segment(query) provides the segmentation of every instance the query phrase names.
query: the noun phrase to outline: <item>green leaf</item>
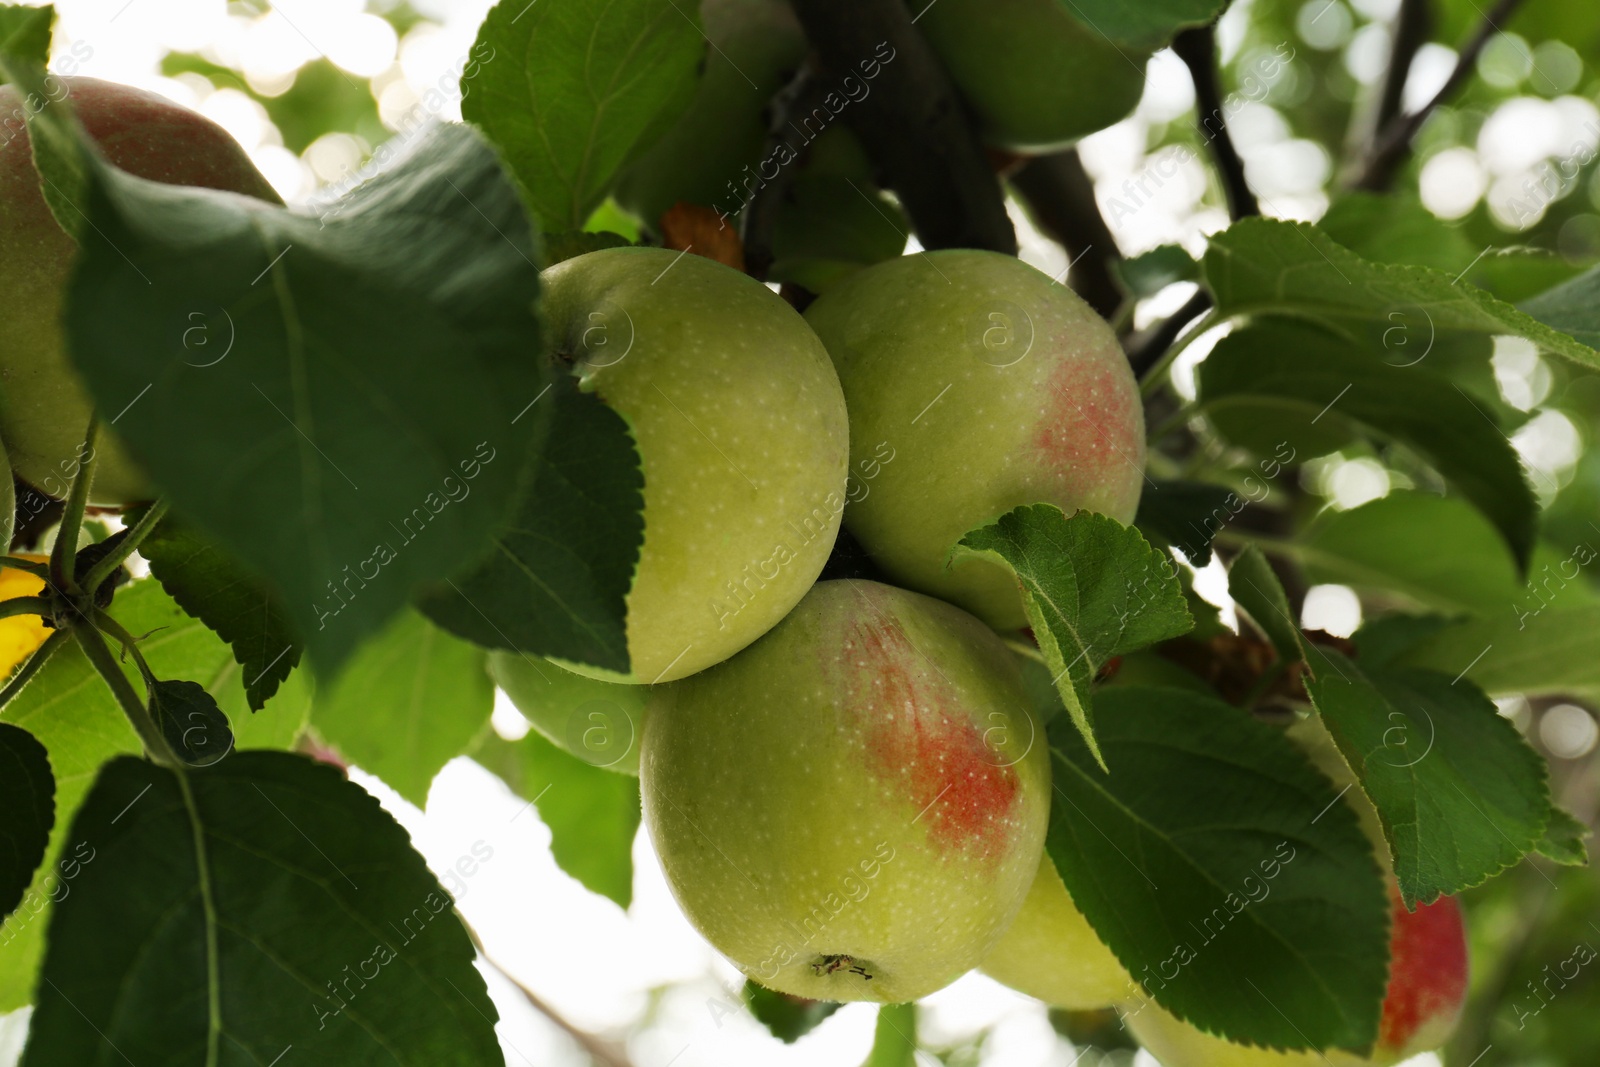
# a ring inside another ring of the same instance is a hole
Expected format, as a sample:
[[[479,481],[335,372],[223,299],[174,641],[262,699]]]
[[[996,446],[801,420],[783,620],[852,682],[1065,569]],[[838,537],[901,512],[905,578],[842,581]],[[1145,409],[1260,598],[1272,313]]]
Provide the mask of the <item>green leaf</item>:
[[[490,734],[472,757],[503,779],[510,788],[538,808],[539,817],[551,831],[551,849],[558,866],[586,887],[627,908],[631,901],[633,874],[631,847],[642,817],[638,779],[598,768],[561,751],[533,730],[514,743]]]
[[[1592,833],[1588,827],[1563,809],[1552,807],[1550,821],[1536,848],[1539,854],[1559,864],[1567,866],[1585,866],[1588,862],[1588,852],[1585,840]]]
[[[786,1044],[791,1044],[809,1032],[844,1005],[836,1002],[812,1000],[770,990],[748,979],[743,986],[742,996],[752,1015],[765,1026],[772,1035]]]
[[[22,1065],[109,1063],[109,1048],[127,1062],[177,1065],[266,1064],[289,1051],[309,1063],[390,1063],[434,1067],[499,1067],[504,1061],[494,1030],[496,1011],[473,964],[474,947],[451,908],[451,901],[410,845],[407,834],[370,795],[329,766],[289,753],[247,752],[199,772],[178,773],[126,756],[105,765],[72,825],[71,838],[92,843],[96,852],[50,920],[50,942]]]
[[[1417,266],[1373,263],[1349,251],[1311,224],[1249,217],[1213,236],[1203,260],[1206,283],[1216,299],[1216,311],[1225,318],[1258,313],[1310,318],[1330,323],[1365,322],[1388,330],[1398,322],[1412,329],[1435,331],[1457,330],[1523,336],[1547,350],[1592,367],[1600,367],[1600,352],[1445,272]]]
[[[1524,301],[1520,306],[1524,312],[1548,326],[1571,336],[1591,348],[1600,348],[1600,266]]]
[[[425,808],[431,780],[448,761],[466,751],[485,725],[493,709],[493,686],[485,670],[485,651],[438,629],[416,612],[408,609],[391,621],[379,635],[362,648],[328,691],[317,696],[311,721],[323,738],[356,764],[379,777],[416,806]]]
[[[68,343],[101,411],[114,415],[119,436],[183,515],[247,568],[267,578],[319,666],[329,674],[420,587],[483,553],[503,516],[544,415],[529,408],[544,386],[533,303],[538,287],[533,236],[516,192],[488,145],[467,127],[443,125],[416,139],[408,153],[319,220],[239,196],[142,181],[96,162],[85,212],[90,220],[67,302]]]
[[[55,783],[47,750],[27,730],[0,722],[0,893],[0,921],[10,915],[22,900],[44,857],[55,820]]]
[[[1389,903],[1378,865],[1354,812],[1282,732],[1229,705],[1187,689],[1112,686],[1099,695],[1099,735],[1110,773],[1103,774],[1080,739],[1060,720],[1050,728],[1055,790],[1046,847],[1076,905],[1136,981],[1165,1008],[1201,1028],[1244,1042],[1280,1048],[1331,1047],[1363,1049],[1374,1041],[1386,981]]]
[[[1227,7],[1229,0],[1142,0],[1138,3],[1130,3],[1125,0],[1062,0],[1071,14],[1100,35],[1129,46],[1153,50],[1165,44],[1182,28],[1208,23]]]
[[[595,396],[579,392],[575,379],[562,375],[538,406],[549,411],[552,429],[530,484],[524,485],[508,526],[495,534],[491,555],[477,568],[428,593],[418,606],[443,628],[484,647],[515,650],[627,672],[630,666],[625,628],[626,602],[643,537],[643,478],[636,449],[624,420]]]
[[[1295,550],[1305,564],[1307,579],[1315,583],[1339,583],[1387,595],[1402,594],[1429,608],[1450,612],[1503,612],[1526,594],[1504,542],[1476,510],[1462,500],[1413,491],[1398,491],[1348,511],[1328,511],[1319,516],[1302,534]],[[1542,546],[1536,550],[1533,571],[1537,573],[1540,555],[1550,552]]]
[[[212,765],[227,756],[233,749],[235,740],[227,719],[213,696],[197,683],[185,680],[156,680],[153,685],[149,700],[149,708],[168,745],[185,764],[198,768]]]
[[[113,696],[75,643],[62,647],[14,700],[0,709],[0,718],[29,730],[47,750],[56,780],[56,821],[46,856],[18,910],[0,928],[0,1012],[30,1002],[52,899],[63,899],[73,891],[78,873],[95,860],[95,843],[68,837],[68,827],[101,764],[116,756],[141,750],[137,738]],[[156,581],[142,580],[119,592],[109,614],[140,639],[139,648],[158,676],[196,680],[204,684],[228,716],[238,749],[289,746],[304,726],[310,701],[303,674],[294,675],[260,713],[249,710],[239,668],[227,646],[199,620],[186,615]],[[131,660],[122,669],[136,688],[143,684]]]
[[[1036,504],[1017,507],[992,524],[966,533],[957,547],[1011,566],[1021,584],[1027,616],[1072,721],[1098,760],[1099,751],[1090,717],[1092,684],[1101,667],[1113,657],[1186,632],[1193,626],[1172,559],[1149,545],[1137,530],[1095,513],[1080,510],[1069,519],[1054,505]]]
[[[243,669],[250,708],[261,709],[298,664],[303,650],[280,599],[256,576],[180,518],[169,514],[146,536],[139,549],[155,577],[187,613],[205,622],[232,646],[234,656]]]
[[[1408,615],[1391,613],[1365,622],[1351,638],[1362,665],[1379,667],[1398,662],[1404,654],[1441,630],[1451,625],[1451,619],[1440,615]]]
[[[1368,260],[1383,263],[1423,265],[1455,275],[1468,268],[1477,252],[1459,228],[1443,221],[1426,208],[1416,196],[1392,192],[1382,194],[1354,191],[1340,195],[1317,224],[1327,237]]]
[[[1233,562],[1229,570],[1229,593],[1255,626],[1270,642],[1283,660],[1292,662],[1305,658],[1305,647],[1282,585],[1258,546],[1250,545]]]
[[[915,1003],[881,1005],[878,1010],[873,1046],[863,1067],[917,1067],[917,1008]]]
[[[1397,440],[1423,457],[1496,526],[1520,562],[1529,559],[1535,536],[1537,502],[1525,479],[1518,454],[1493,420],[1450,380],[1420,365],[1400,366],[1385,361],[1385,352],[1290,319],[1261,319],[1223,338],[1200,367],[1198,387],[1202,405],[1225,437],[1258,451],[1270,451],[1285,439],[1302,455],[1329,451],[1362,432]]]
[[[544,262],[547,267],[592,251],[616,247],[625,247],[632,243],[622,235],[607,231],[593,232],[582,230],[570,230],[544,235]]]
[[[1551,809],[1544,763],[1486,696],[1469,682],[1433,671],[1401,668],[1363,668],[1335,650],[1325,650],[1307,689],[1324,723],[1379,815],[1393,857],[1395,874],[1408,908],[1469,888],[1517,862],[1541,840]]]
[[[1245,506],[1238,494],[1224,486],[1195,481],[1173,480],[1156,480],[1145,487],[1139,502],[1135,525],[1153,541],[1162,542],[1179,549],[1197,567],[1207,566],[1212,556],[1211,544],[1215,536]]]
[[[5,4],[0,6],[0,52],[24,61],[42,66],[48,61],[55,18],[54,6],[33,7]],[[6,79],[0,75],[0,85]]]
[[[1600,604],[1586,604],[1539,606],[1539,601],[1527,598],[1494,616],[1451,625],[1419,643],[1399,658],[1405,665],[1435,669],[1451,677],[1463,676],[1493,696],[1520,695],[1600,694]]]
[[[692,5],[661,4],[656,0],[549,0],[531,5],[524,0],[503,0],[490,11],[479,32],[473,54],[486,57],[463,80],[463,114],[499,145],[545,230],[581,229],[631,152],[665,126],[689,101],[706,48]]]
[[[1197,281],[1200,276],[1200,265],[1187,250],[1177,244],[1164,244],[1136,256],[1113,261],[1113,270],[1116,278],[1126,293],[1135,298],[1152,297],[1174,283],[1182,281]]]

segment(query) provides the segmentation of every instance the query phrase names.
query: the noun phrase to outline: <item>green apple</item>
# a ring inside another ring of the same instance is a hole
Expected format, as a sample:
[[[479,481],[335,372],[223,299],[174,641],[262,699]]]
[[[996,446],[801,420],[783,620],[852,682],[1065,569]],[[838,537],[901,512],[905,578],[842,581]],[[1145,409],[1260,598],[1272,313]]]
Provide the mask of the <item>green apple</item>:
[[[845,523],[881,567],[900,584],[955,602],[1001,630],[1025,626],[1022,598],[1011,570],[971,556],[951,562],[959,538],[1021,504],[1050,502],[1070,513],[1082,507],[1128,523],[1136,511],[1144,474],[1144,421],[1137,385],[1113,330],[1073,291],[1015,258],[987,251],[947,250],[901,257],[854,273],[811,305],[805,315],[834,358],[849,409],[853,476]]]
[[[652,683],[679,678],[724,660],[775,626],[811,587],[830,553],[845,502],[848,434],[843,396],[826,351],[801,317],[765,285],[706,258],[652,248],[610,248],[564,260],[544,272],[544,311],[557,358],[570,361],[582,385],[628,421],[638,447],[644,476],[644,540],[627,603],[627,638],[632,672],[622,680]],[[571,665],[581,673],[606,677],[592,668]]]
[[[0,431],[18,476],[51,495],[64,497],[78,465],[92,406],[65,352],[60,317],[75,250],[73,240],[60,228],[42,196],[25,120],[31,106],[13,86],[0,86],[0,291],[6,295],[0,312]],[[220,189],[281,203],[280,198],[227,131],[210,120],[160,96],[127,86],[86,77],[49,77],[54,100],[67,99],[87,133],[112,164],[140,177],[164,183]],[[151,497],[152,489],[103,421],[98,440],[93,502],[119,506]]]
[[[493,681],[504,691],[535,730],[562,749],[595,766],[637,777],[639,773],[639,742],[645,708],[657,690],[653,687],[606,681],[577,674],[549,660],[517,652],[498,650],[489,653],[488,670]]]
[[[1009,650],[980,621],[941,601],[873,582],[842,580],[819,583],[775,629],[731,660],[666,688],[644,721],[641,780],[645,820],[672,890],[692,924],[747,976],[779,992],[821,1000],[909,1001],[936,991],[980,962],[1016,915],[1039,865],[1051,789],[1045,742]]]
[[[981,135],[991,145],[1016,152],[1040,152],[1058,148],[1125,118],[1138,103],[1143,90],[1146,53],[1114,43],[1075,17],[1069,4],[1051,0],[907,0],[921,14],[917,23],[976,117]]]
[[[687,108],[661,136],[633,157],[618,178],[612,194],[618,203],[652,230],[657,228],[661,215],[681,200],[735,215],[749,193],[745,183],[758,180],[768,125],[766,113],[771,97],[790,80],[804,58],[807,46],[801,28],[789,5],[781,0],[701,0],[703,30],[710,44],[702,77]]]
[[[1003,984],[1055,1007],[1073,1010],[1096,1010],[1125,1001],[1137,986],[1075,905],[1048,853],[1043,858],[1018,916],[979,969]]]
[[[1176,1018],[1148,999],[1124,1008],[1125,1023],[1140,1043],[1166,1067],[1387,1067],[1443,1044],[1458,1022],[1467,991],[1468,965],[1465,933],[1458,903],[1453,897],[1444,897],[1408,912],[1396,889],[1391,885],[1390,975],[1381,1014],[1378,1039],[1370,1058],[1340,1050],[1284,1052],[1238,1044],[1202,1031]]]

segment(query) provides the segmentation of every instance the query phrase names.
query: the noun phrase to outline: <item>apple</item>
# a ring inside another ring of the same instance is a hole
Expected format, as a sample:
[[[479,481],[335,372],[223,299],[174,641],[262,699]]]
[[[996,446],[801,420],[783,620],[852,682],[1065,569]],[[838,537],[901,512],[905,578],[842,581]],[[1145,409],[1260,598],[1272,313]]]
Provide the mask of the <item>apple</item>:
[[[732,217],[748,196],[744,183],[757,173],[768,130],[766,114],[770,100],[792,77],[804,58],[807,44],[790,6],[781,0],[701,0],[702,25],[709,44],[703,74],[687,108],[663,134],[636,154],[617,178],[612,194],[618,204],[654,231],[663,213],[680,201],[718,209]]]
[[[980,134],[990,145],[1015,152],[1041,152],[1059,148],[1125,118],[1137,104],[1143,91],[1146,53],[1116,44],[1075,17],[1071,6],[1055,0],[907,0],[920,13],[917,23],[977,119]]]
[[[1046,853],[1015,921],[979,967],[982,972],[1005,985],[1055,1007],[1073,1010],[1105,1009],[1125,1000],[1137,988],[1130,976],[1075,906],[1051,858]]]
[[[606,681],[574,673],[551,661],[521,653],[499,650],[489,653],[487,671],[536,731],[560,748],[595,766],[637,777],[639,773],[639,741],[645,709],[655,691],[652,687]]]
[[[1237,1044],[1204,1032],[1174,1017],[1149,999],[1125,1009],[1124,1020],[1138,1041],[1166,1067],[1387,1067],[1443,1044],[1458,1022],[1467,990],[1468,964],[1465,934],[1459,905],[1454,897],[1444,897],[1409,912],[1391,883],[1392,921],[1390,941],[1390,975],[1382,1010],[1377,1043],[1369,1058],[1341,1050],[1283,1052]]]
[[[75,250],[73,240],[60,228],[43,198],[26,125],[27,104],[14,86],[0,86],[0,291],[6,294],[0,317],[0,430],[18,477],[55,497],[64,497],[77,467],[92,405],[65,352],[60,317]],[[281,199],[228,132],[211,120],[151,92],[90,78],[50,76],[53,100],[67,99],[88,134],[112,165],[152,181],[232,191],[279,203]],[[120,446],[108,425],[101,423],[92,498],[98,504],[121,505],[149,498],[153,493],[145,477]]]
[[[645,821],[672,891],[692,924],[748,977],[781,993],[821,1000],[907,1002],[936,991],[979,963],[1016,915],[1038,868],[1048,816],[1050,786],[1045,741],[1008,648],[977,619],[941,601],[867,580],[821,581],[768,635],[723,664],[667,687],[645,718],[640,781]]]
[[[783,618],[813,584],[832,549],[845,502],[848,435],[843,394],[825,350],[801,317],[764,284],[703,257],[654,248],[607,248],[563,261],[544,271],[544,312],[557,358],[571,362],[581,386],[624,417],[634,434],[644,475],[644,539],[627,603],[627,636],[631,670],[624,678],[575,663],[570,668],[594,677],[650,683],[675,680],[720,662],[758,638]]]
[[[1052,502],[1070,513],[1082,507],[1130,523],[1136,510],[1144,474],[1144,421],[1137,385],[1115,333],[1076,293],[1018,259],[987,251],[946,250],[906,256],[862,269],[813,302],[805,315],[834,358],[849,410],[853,476],[845,523],[882,569],[900,584],[951,601],[1004,631],[1026,625],[1019,587],[1009,568],[978,558],[950,559],[959,538],[1021,504]]]

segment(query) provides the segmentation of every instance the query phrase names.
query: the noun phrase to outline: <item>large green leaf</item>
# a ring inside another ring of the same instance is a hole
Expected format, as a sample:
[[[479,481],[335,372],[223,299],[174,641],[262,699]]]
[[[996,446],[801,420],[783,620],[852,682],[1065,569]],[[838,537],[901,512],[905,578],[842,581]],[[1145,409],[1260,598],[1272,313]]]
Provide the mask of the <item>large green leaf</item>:
[[[55,819],[55,784],[47,751],[31,734],[17,726],[0,722],[0,922],[19,905],[43,860]]]
[[[101,765],[119,754],[139,752],[139,742],[108,688],[76,645],[67,645],[55,655],[13,701],[0,710],[0,718],[25,728],[46,747],[56,780],[56,820],[46,856],[18,910],[0,928],[0,1011],[12,1010],[30,1001],[51,903],[70,895],[79,873],[95,860],[96,843],[68,837],[69,824]],[[139,647],[158,677],[198,681],[207,687],[229,718],[237,748],[287,747],[302,730],[309,710],[309,692],[303,672],[293,675],[261,712],[250,712],[239,666],[225,644],[200,621],[186,615],[156,581],[145,580],[120,591],[109,612],[134,635],[143,635]],[[137,690],[144,684],[131,660],[122,667]]]
[[[1600,604],[1563,604],[1558,598],[1542,609],[1537,601],[1525,597],[1491,617],[1465,621],[1439,630],[1401,655],[1398,660],[1406,665],[1430,668],[1452,677],[1463,675],[1493,696],[1525,695],[1600,694]]]
[[[1156,480],[1146,486],[1140,498],[1135,525],[1153,541],[1177,547],[1197,567],[1207,566],[1212,556],[1211,541],[1244,507],[1244,499],[1227,487],[1204,482],[1176,480]]]
[[[696,5],[643,0],[503,0],[490,11],[481,28],[473,54],[484,57],[463,80],[463,114],[499,144],[545,230],[581,229],[627,157],[687,104],[707,45],[695,20]]]
[[[485,668],[485,651],[440,630],[415,611],[407,610],[390,622],[382,632],[359,651],[334,685],[317,697],[311,721],[321,735],[351,761],[378,776],[417,806],[425,806],[433,776],[451,759],[465,752],[485,725],[493,709],[494,691]]]
[[[1096,758],[1100,757],[1091,716],[1091,686],[1100,669],[1113,657],[1186,632],[1193,627],[1173,559],[1150,546],[1137,531],[1100,514],[1080,510],[1069,519],[1054,504],[1034,504],[1014,508],[993,524],[968,532],[957,548],[1009,565],[1021,584],[1027,617],[1071,720]]]
[[[1280,318],[1262,318],[1222,339],[1200,367],[1198,388],[1202,406],[1225,436],[1267,454],[1284,441],[1306,456],[1329,449],[1362,432],[1398,441],[1425,458],[1494,524],[1520,561],[1527,561],[1534,543],[1537,503],[1523,475],[1520,458],[1498,426],[1449,379],[1420,365],[1400,366],[1385,361],[1385,353],[1307,324]]]
[[[643,478],[634,444],[623,419],[594,396],[580,393],[574,379],[562,376],[538,405],[551,408],[552,431],[529,484],[525,484],[508,525],[496,533],[491,555],[475,569],[436,587],[419,602],[423,611],[442,627],[479,645],[554,657],[625,672],[630,668],[625,628],[626,601],[643,537]]]
[[[478,762],[501,777],[513,791],[528,799],[551,832],[551,850],[559,867],[592,891],[604,895],[625,909],[631,901],[633,874],[631,850],[641,819],[639,779],[596,767],[558,749],[534,730],[517,742],[509,742],[492,733],[472,755]]]
[[[531,406],[545,384],[532,305],[538,288],[534,234],[493,150],[470,128],[446,125],[420,136],[402,157],[319,220],[239,196],[141,181],[99,163],[91,164],[82,251],[69,294],[66,327],[73,354],[101,411],[180,512],[245,566],[268,579],[320,667],[330,673],[417,590],[489,550],[492,531],[505,515],[545,413]]]
[[[179,517],[168,515],[141,542],[139,550],[162,585],[187,613],[203,621],[232,646],[235,657],[243,669],[247,696],[252,709],[260,709],[300,662],[302,646],[280,601],[261,580]]]
[[[53,4],[37,7],[3,4],[0,8],[0,52],[41,66],[47,62],[51,45],[55,12]],[[4,83],[4,77],[0,74],[0,83]]]
[[[270,1063],[288,1054],[310,1063],[387,1063],[425,1067],[499,1067],[504,1061],[494,1031],[496,1011],[473,961],[475,951],[446,894],[378,801],[331,767],[290,753],[250,752],[233,755],[207,770],[179,773],[127,756],[105,765],[73,823],[71,838],[92,843],[97,854],[51,917],[49,942],[23,1067],[157,1062],[175,1067]]]
[[[1102,773],[1078,735],[1061,719],[1049,727],[1056,788],[1046,847],[1075,903],[1135,980],[1166,1009],[1204,1029],[1241,1041],[1281,1048],[1330,1047],[1367,1048],[1376,1035],[1387,966],[1388,900],[1377,863],[1353,810],[1337,802],[1336,789],[1280,731],[1214,699],[1181,688],[1110,687],[1097,696],[1097,729],[1110,774]]]
[[[1401,594],[1427,607],[1443,611],[1503,612],[1527,594],[1503,540],[1475,509],[1462,500],[1413,491],[1398,491],[1348,511],[1326,511],[1304,531],[1295,548],[1311,581],[1347,584],[1380,595]],[[1529,572],[1537,574],[1549,549],[1540,545]]]
[[[1326,649],[1307,688],[1323,721],[1380,817],[1393,859],[1396,878],[1408,907],[1471,887],[1515,863],[1540,843],[1552,813],[1544,763],[1481,691],[1468,681],[1430,670],[1361,667],[1338,652]]]
[[[1210,22],[1227,6],[1229,0],[1142,0],[1136,4],[1123,0],[1060,0],[1069,12],[1098,34],[1134,49],[1152,50],[1164,44],[1181,29]],[[919,0],[912,6],[920,7],[929,0]]]
[[[1392,330],[1397,324],[1411,330],[1432,331],[1458,330],[1524,336],[1544,349],[1593,367],[1600,367],[1600,352],[1443,271],[1418,266],[1377,263],[1361,258],[1310,224],[1250,217],[1213,236],[1203,261],[1206,280],[1221,315],[1272,314],[1314,318],[1326,322],[1361,322]]]
[[[1592,348],[1600,348],[1600,266],[1522,302],[1521,307],[1524,312],[1548,326],[1570,335]]]

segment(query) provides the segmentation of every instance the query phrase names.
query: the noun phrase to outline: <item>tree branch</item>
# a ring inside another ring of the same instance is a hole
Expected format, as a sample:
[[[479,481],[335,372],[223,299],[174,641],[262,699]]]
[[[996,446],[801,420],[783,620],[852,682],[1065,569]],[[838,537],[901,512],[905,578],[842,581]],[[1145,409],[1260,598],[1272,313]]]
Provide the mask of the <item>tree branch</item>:
[[[975,247],[1016,254],[1015,230],[1006,211],[1001,189],[950,80],[914,24],[912,14],[903,0],[792,0],[794,8],[816,53],[818,75],[830,88],[827,111],[840,116],[856,132],[887,186],[896,192],[926,248]]]
[[[1063,246],[1074,268],[1068,278],[1073,287],[1101,317],[1112,318],[1125,298],[1112,272],[1121,257],[1114,237],[1097,206],[1092,182],[1074,148],[1032,158],[1013,174],[1010,181],[1040,227]]]
[[[1375,133],[1384,130],[1401,112],[1404,91],[1416,54],[1431,34],[1434,21],[1428,0],[1402,0],[1393,24],[1391,49],[1372,127]]]
[[[1378,131],[1366,163],[1353,186],[1359,190],[1382,191],[1391,185],[1402,163],[1410,152],[1412,141],[1428,117],[1467,81],[1486,43],[1499,31],[1499,24],[1514,12],[1521,0],[1499,0],[1460,52],[1456,65],[1439,91],[1415,112],[1396,116]]]
[[[1261,215],[1259,205],[1247,182],[1243,163],[1228,133],[1216,60],[1215,26],[1208,25],[1184,30],[1173,39],[1172,48],[1189,69],[1196,93],[1197,124],[1210,147],[1220,174],[1231,218],[1235,220],[1245,217]]]
[[[790,131],[806,135],[796,123],[821,107],[828,87],[821,84],[809,64],[803,66],[792,81],[778,94],[773,103],[773,118],[762,156],[762,160],[787,158],[774,177],[759,186],[741,213],[740,222],[746,274],[765,282],[774,257],[773,236],[779,211],[787,196],[811,143],[807,140],[797,151],[791,143]]]

